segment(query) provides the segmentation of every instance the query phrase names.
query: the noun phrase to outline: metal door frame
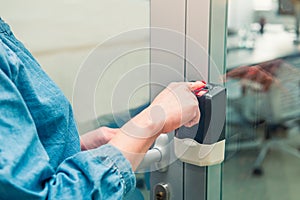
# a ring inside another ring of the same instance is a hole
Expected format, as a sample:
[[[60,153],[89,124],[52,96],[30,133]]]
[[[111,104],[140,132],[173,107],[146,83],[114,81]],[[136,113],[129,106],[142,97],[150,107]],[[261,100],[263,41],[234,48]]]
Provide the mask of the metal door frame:
[[[166,0],[162,1],[156,0],[150,0],[150,25],[151,29],[150,38],[150,43],[151,47],[150,54],[150,96],[152,100],[159,91],[173,81],[199,80],[199,77],[195,71],[201,71],[202,78],[211,82],[216,82],[216,77],[210,75],[213,70],[219,70],[222,74],[224,73],[226,45],[227,20],[227,0]],[[221,191],[222,165],[218,165],[210,167],[200,167],[182,162],[175,159],[169,165],[167,170],[162,172],[156,171],[151,172],[151,199],[155,199],[155,195],[153,194],[154,186],[159,183],[164,183],[168,184],[170,191],[170,199],[175,200],[191,200],[222,199]],[[169,133],[169,139],[171,152],[170,159],[175,158],[172,142],[175,133]],[[198,52],[194,45],[196,44],[204,48],[202,53]],[[212,61],[217,68],[212,68]],[[209,55],[205,57],[205,53]]]

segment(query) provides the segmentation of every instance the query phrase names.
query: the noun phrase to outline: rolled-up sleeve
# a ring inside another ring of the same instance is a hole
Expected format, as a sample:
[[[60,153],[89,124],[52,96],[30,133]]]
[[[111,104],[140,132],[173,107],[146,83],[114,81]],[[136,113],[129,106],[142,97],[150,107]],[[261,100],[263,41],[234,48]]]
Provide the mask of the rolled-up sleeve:
[[[3,59],[3,55],[0,55],[0,64],[2,65],[0,69],[0,139],[1,143],[0,148],[0,199],[69,199],[99,199],[112,200],[121,199],[135,184],[135,177],[130,164],[115,147],[108,145],[103,146],[93,150],[83,152],[79,152],[67,158],[55,169],[49,164],[49,157],[41,142],[37,133],[37,129],[24,100],[18,90],[9,77],[11,72],[1,70],[10,64]]]
[[[66,198],[71,197],[75,197],[78,199],[122,199],[123,194],[127,193],[132,189],[135,184],[135,178],[129,163],[117,149],[110,145],[105,145],[96,149],[79,153],[74,156],[67,159],[60,165],[53,177],[48,183],[49,193],[50,199],[62,199],[66,194]]]

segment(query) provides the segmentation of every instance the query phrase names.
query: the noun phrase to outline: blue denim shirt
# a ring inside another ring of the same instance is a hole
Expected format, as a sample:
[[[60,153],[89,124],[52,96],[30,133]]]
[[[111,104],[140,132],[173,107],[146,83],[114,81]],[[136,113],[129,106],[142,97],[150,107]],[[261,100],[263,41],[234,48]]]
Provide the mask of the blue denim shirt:
[[[129,163],[115,147],[108,145],[104,145],[96,149],[81,152],[78,134],[70,104],[56,85],[52,82],[26,48],[15,38],[7,24],[0,19],[0,142],[0,199],[83,199],[120,199],[135,186],[135,178]]]

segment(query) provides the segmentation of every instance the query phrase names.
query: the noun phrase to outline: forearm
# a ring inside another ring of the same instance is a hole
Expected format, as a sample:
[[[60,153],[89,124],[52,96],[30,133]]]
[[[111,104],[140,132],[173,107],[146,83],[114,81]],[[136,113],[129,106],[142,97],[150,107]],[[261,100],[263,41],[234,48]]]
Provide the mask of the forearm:
[[[163,118],[158,117],[157,114],[161,114],[157,109],[153,114],[149,114],[151,109],[153,112],[153,108],[148,108],[124,125],[110,141],[109,143],[120,150],[126,159],[131,163],[133,170],[135,170],[138,166],[142,160],[145,154],[158,136],[161,134],[161,130],[163,126],[164,121],[162,120]]]
[[[145,154],[153,143],[157,137],[156,135],[151,137],[152,138],[144,139],[136,138],[129,135],[121,131],[108,143],[111,145],[117,148],[121,151],[123,155],[131,164],[133,170],[136,170],[143,158]]]

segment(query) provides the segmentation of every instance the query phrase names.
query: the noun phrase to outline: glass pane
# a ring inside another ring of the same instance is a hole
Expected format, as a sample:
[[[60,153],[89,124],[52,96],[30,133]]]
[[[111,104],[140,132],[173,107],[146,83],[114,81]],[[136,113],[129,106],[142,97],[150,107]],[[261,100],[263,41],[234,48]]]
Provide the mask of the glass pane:
[[[16,35],[28,47],[44,69],[59,86],[67,97],[73,104],[75,115],[80,133],[84,133],[101,125],[119,126],[149,103],[149,48],[150,1],[144,0],[63,0],[41,1],[32,0],[22,1],[11,0],[1,2],[0,12],[3,19],[10,24]],[[143,193],[148,199],[149,195],[147,189],[150,185],[143,179],[148,175],[138,174],[138,189],[132,199]]]
[[[223,199],[298,199],[300,192],[295,186],[300,184],[300,175],[296,172],[300,165],[300,155],[299,151],[300,141],[299,121],[300,113],[300,70],[299,33],[297,21],[294,14],[297,10],[288,10],[283,6],[297,1],[280,0],[266,1],[267,2],[249,0],[245,1],[229,0],[227,54],[227,87],[228,95],[227,118],[227,135],[226,160],[224,164],[223,183]]]
[[[226,22],[227,16],[227,0],[211,0],[211,14],[210,45],[210,60],[209,81],[210,83],[224,84],[222,77],[225,72],[226,50],[226,42],[227,20]],[[223,164],[213,166],[209,166],[207,170],[207,199],[222,199],[222,184],[223,168]]]

